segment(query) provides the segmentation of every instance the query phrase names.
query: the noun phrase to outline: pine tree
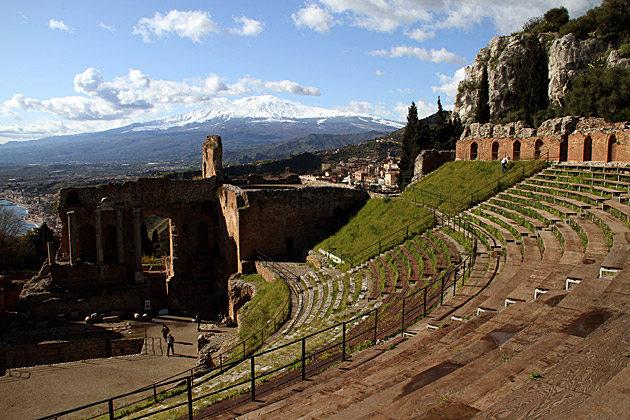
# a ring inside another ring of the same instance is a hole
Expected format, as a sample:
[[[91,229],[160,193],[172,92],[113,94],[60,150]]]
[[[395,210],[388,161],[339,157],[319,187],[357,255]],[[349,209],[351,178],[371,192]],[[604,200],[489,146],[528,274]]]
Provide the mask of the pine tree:
[[[489,83],[487,69],[484,65],[482,72],[482,75],[479,88],[478,95],[475,113],[475,122],[485,124],[490,121],[489,91]]]
[[[516,76],[514,91],[515,98],[514,109],[519,117],[530,125],[534,124],[536,113],[541,110],[546,110],[548,106],[548,87],[549,83],[548,70],[548,59],[545,47],[539,40],[536,35],[530,35],[525,42],[525,52],[515,63]]]
[[[417,108],[414,102],[412,102],[408,110],[407,123],[402,141],[402,154],[399,166],[400,172],[398,179],[398,184],[401,189],[410,183],[413,176],[415,163],[415,159],[419,152],[419,130],[420,126],[418,118]]]

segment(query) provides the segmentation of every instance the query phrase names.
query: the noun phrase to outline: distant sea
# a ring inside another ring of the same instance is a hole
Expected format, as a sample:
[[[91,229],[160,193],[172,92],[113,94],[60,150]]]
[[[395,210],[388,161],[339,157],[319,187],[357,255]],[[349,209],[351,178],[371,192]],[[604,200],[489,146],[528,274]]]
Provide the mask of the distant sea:
[[[28,215],[28,211],[25,207],[18,206],[13,203],[9,201],[0,199],[0,206],[10,210],[13,210],[19,217],[23,218]],[[22,233],[25,233],[34,228],[38,226],[29,222],[24,222],[24,229]]]

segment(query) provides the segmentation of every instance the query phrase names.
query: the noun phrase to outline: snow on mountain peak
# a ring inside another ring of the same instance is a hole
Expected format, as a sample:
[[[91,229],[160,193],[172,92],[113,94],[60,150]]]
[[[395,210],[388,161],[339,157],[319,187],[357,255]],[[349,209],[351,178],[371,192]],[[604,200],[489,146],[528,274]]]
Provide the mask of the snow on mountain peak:
[[[134,129],[136,130],[167,129],[173,127],[206,122],[210,120],[219,118],[224,120],[241,118],[246,119],[259,119],[288,120],[306,118],[328,118],[352,116],[359,116],[376,120],[387,124],[386,120],[366,114],[359,114],[309,106],[276,97],[272,95],[261,95],[238,99],[226,105],[225,107],[193,111],[159,120],[147,122]],[[397,124],[389,120],[393,127]],[[398,129],[403,124],[398,124]]]

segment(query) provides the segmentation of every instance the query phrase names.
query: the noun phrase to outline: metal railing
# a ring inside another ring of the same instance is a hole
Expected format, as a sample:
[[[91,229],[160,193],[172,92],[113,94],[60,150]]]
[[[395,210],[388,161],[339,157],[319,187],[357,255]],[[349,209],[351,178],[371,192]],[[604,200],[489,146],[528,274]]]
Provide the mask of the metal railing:
[[[502,191],[508,187],[522,180],[549,165],[549,155],[548,153],[542,157],[529,161],[519,168],[507,171],[495,179],[477,190],[462,197],[455,197],[428,190],[423,189],[414,185],[410,186],[404,191],[414,197],[413,201],[421,203],[426,206],[433,207],[452,214],[458,213]]]
[[[343,259],[352,266],[359,264],[368,260],[372,257],[379,255],[385,250],[389,249],[396,245],[401,243],[413,236],[417,235],[432,227],[435,223],[435,217],[434,212],[432,211],[424,217],[411,223],[400,229],[377,241],[353,255],[349,255],[341,254]]]
[[[402,299],[402,307],[397,307],[395,311],[383,311],[376,308],[303,337],[280,346],[255,354],[238,358],[232,358],[204,373],[201,379],[190,370],[190,375],[183,377],[173,377],[134,391],[41,418],[40,420],[57,418],[103,404],[108,410],[100,415],[115,420],[117,411],[143,401],[156,403],[164,398],[164,390],[170,390],[170,394],[186,394],[185,400],[158,410],[152,410],[152,415],[170,411],[182,407],[188,407],[188,418],[193,419],[193,403],[232,390],[245,387],[249,392],[252,401],[256,399],[257,387],[274,374],[274,380],[284,382],[304,380],[310,375],[325,369],[340,360],[345,361],[353,347],[368,347],[376,343],[378,339],[404,332],[408,325],[416,320],[425,316],[452,291],[453,295],[468,277],[476,260],[476,241],[472,253],[459,264],[444,272],[432,282]],[[193,388],[218,377],[224,372],[239,364],[248,362],[250,367],[249,377],[202,394],[197,392],[193,398]],[[290,362],[264,372],[256,372],[256,359],[292,347],[299,349]],[[116,402],[137,394],[143,394],[143,399],[116,407]],[[472,236],[474,232],[465,221],[458,219],[453,221],[453,225],[458,226]],[[379,327],[383,321],[399,318],[402,319],[399,327]],[[310,341],[316,341],[322,336],[329,344],[321,345],[315,344],[313,350],[308,350]],[[337,333],[338,337],[330,342],[328,335]],[[128,420],[143,419],[142,415]],[[421,303],[417,303],[419,295],[423,297]]]

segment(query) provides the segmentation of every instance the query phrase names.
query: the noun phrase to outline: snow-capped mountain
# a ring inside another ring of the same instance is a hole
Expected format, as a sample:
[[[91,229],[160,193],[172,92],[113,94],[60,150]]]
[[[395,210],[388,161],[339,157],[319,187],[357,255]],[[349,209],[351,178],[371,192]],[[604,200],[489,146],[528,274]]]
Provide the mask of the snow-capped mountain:
[[[296,138],[302,138],[312,134],[356,134],[371,131],[387,133],[403,127],[401,123],[366,114],[359,114],[309,106],[267,95],[239,99],[217,108],[193,111],[158,120],[135,124],[107,131],[67,136],[57,136],[33,141],[0,145],[0,164],[32,163],[83,162],[177,161],[200,158],[202,145],[207,135],[217,134],[222,137],[224,150],[232,150]]]

